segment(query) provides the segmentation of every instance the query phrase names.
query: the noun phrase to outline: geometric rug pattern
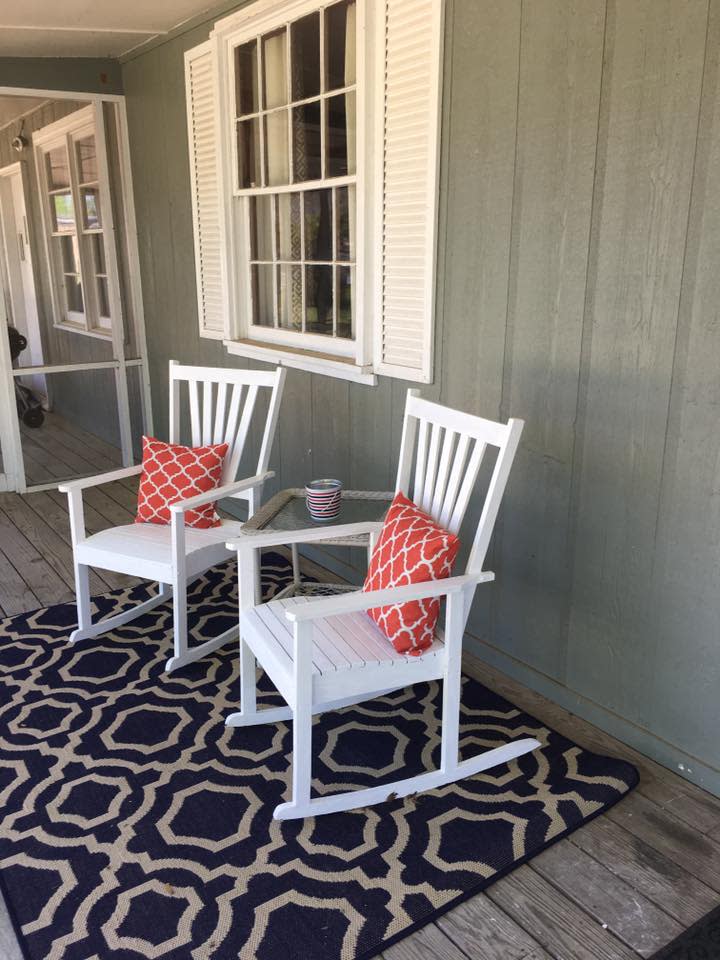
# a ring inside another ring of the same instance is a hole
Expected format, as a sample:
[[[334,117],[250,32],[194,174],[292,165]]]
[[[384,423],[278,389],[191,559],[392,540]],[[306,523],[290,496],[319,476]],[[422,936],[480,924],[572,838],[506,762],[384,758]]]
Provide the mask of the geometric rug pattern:
[[[180,960],[358,960],[368,958],[490,883],[621,799],[638,781],[632,765],[583,750],[470,678],[463,682],[461,732],[463,758],[518,737],[537,737],[543,748],[488,772],[430,792],[357,811],[297,821],[273,821],[274,806],[290,798],[291,724],[229,729],[222,721],[238,702],[238,657],[233,644],[168,676],[163,668],[172,646],[172,606],[162,606],[110,634],[69,647],[67,638],[75,623],[75,605],[64,604],[0,621],[0,881],[26,957],[36,960],[138,960],[151,957]],[[316,718],[313,726],[314,790],[321,795],[410,776],[439,763],[439,688],[431,682]],[[236,571],[231,563],[213,569],[193,584],[189,596],[190,631],[196,643],[231,626],[237,617]],[[95,615],[109,616],[148,596],[145,586],[94,598]],[[288,582],[290,567],[280,554],[263,557],[263,587],[267,598]],[[278,704],[278,695],[262,675],[260,704]]]

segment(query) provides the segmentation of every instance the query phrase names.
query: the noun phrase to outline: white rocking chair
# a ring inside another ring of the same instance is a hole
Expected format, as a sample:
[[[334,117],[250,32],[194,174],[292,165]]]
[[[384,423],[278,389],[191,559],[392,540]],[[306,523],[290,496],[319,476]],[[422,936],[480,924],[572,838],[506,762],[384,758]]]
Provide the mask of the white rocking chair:
[[[70,635],[70,642],[92,638],[123,625],[173,597],[174,609],[174,654],[165,664],[168,671],[199,659],[235,637],[239,631],[235,627],[197,646],[188,647],[186,585],[211,567],[234,556],[225,546],[228,536],[237,533],[243,522],[223,519],[220,527],[207,529],[185,528],[184,512],[225,497],[247,500],[249,517],[259,505],[264,481],[274,475],[267,468],[277,423],[285,375],[281,367],[272,372],[182,366],[170,360],[169,442],[180,443],[180,386],[184,381],[188,387],[192,445],[228,442],[229,448],[223,467],[221,487],[171,505],[171,526],[137,523],[114,527],[86,537],[82,498],[84,489],[141,474],[141,465],[61,484],[58,489],[68,495],[79,627]],[[158,591],[154,596],[131,609],[93,624],[91,614],[88,571],[90,566],[158,581]],[[256,474],[246,479],[235,480],[250,428],[259,390],[267,387],[270,393]],[[257,571],[253,573],[253,589],[257,588]]]
[[[240,598],[240,663],[241,711],[228,716],[226,724],[238,727],[293,719],[292,799],[274,809],[275,819],[291,819],[353,809],[445,785],[517,758],[539,746],[537,739],[522,738],[463,761],[458,760],[462,641],[476,585],[493,580],[495,574],[482,570],[488,545],[523,426],[522,420],[512,419],[505,425],[462,413],[425,400],[413,390],[408,391],[396,489],[402,491],[446,529],[459,531],[488,444],[499,449],[464,576],[371,592],[360,591],[318,599],[296,595],[257,606],[251,584],[255,551],[282,543],[318,542],[328,538],[328,528],[260,534],[227,543],[238,551]],[[392,783],[311,799],[311,715],[373,698],[410,684],[443,679],[441,763],[439,769]],[[418,657],[399,654],[366,613],[369,608],[430,597],[447,597],[444,636],[439,630],[431,647]],[[257,710],[256,702],[255,661],[256,657],[289,706]],[[332,528],[332,537],[369,533],[373,544],[382,525],[359,523]]]

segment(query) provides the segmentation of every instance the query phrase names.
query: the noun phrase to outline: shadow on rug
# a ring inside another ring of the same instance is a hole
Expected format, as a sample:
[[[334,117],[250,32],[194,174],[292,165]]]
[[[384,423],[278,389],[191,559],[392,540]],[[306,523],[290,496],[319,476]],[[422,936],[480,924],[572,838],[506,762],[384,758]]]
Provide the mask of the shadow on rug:
[[[110,635],[69,647],[67,639],[76,611],[67,603],[0,622],[0,880],[26,956],[35,960],[171,958],[175,960],[358,960],[368,958],[489,884],[617,802],[638,783],[632,765],[585,751],[470,678],[464,678],[461,741],[463,757],[518,737],[537,736],[544,748],[491,771],[432,792],[354,812],[281,823],[271,819],[274,806],[288,798],[291,727],[285,724],[230,730],[222,720],[237,704],[237,653],[232,645],[169,676],[162,671],[171,646],[172,608],[163,606]],[[314,790],[326,793],[410,776],[439,762],[439,689],[433,682],[320,717],[314,724]],[[238,614],[233,566],[214,568],[192,586],[191,628],[197,641],[231,626]],[[290,580],[290,566],[279,554],[263,557],[263,584],[267,598]],[[144,587],[94,599],[104,617],[146,597]],[[261,703],[277,703],[278,696],[263,677]]]

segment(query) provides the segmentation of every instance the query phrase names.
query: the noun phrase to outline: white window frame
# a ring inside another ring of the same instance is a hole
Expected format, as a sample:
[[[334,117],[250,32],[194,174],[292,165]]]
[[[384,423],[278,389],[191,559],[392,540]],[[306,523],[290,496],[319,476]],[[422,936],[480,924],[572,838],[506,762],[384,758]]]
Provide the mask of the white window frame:
[[[53,309],[53,325],[58,328],[91,337],[107,340],[113,340],[113,321],[121,322],[121,314],[113,224],[103,123],[98,121],[98,109],[93,103],[33,133],[36,169]],[[45,157],[48,152],[58,147],[66,148],[69,163],[70,185],[75,217],[75,236],[77,240],[80,278],[83,301],[83,313],[66,309],[57,268],[53,240],[62,234],[52,231],[53,215],[50,201],[52,190],[48,181]],[[75,144],[86,136],[94,136],[98,169],[98,185],[102,225],[98,229],[85,228]],[[110,316],[100,314],[96,274],[88,244],[84,239],[92,234],[101,235],[105,266],[104,276]]]
[[[368,33],[375,0],[356,0],[356,174],[351,177],[340,177],[292,184],[291,189],[328,188],[354,182],[356,191],[355,222],[354,312],[355,336],[353,340],[251,325],[250,302],[249,216],[238,209],[255,190],[238,190],[235,126],[235,47],[313,12],[333,5],[333,0],[256,0],[256,2],[219,22],[211,35],[217,66],[219,108],[217,115],[221,192],[223,246],[225,255],[225,312],[228,322],[224,342],[228,352],[371,384],[376,382],[372,366],[373,339],[372,308],[376,294],[372,280],[377,275],[366,253],[374,246],[367,240],[374,230],[373,213],[378,210],[373,193],[373,124],[367,124],[368,106],[377,90]],[[266,187],[264,193],[281,193],[283,187]]]

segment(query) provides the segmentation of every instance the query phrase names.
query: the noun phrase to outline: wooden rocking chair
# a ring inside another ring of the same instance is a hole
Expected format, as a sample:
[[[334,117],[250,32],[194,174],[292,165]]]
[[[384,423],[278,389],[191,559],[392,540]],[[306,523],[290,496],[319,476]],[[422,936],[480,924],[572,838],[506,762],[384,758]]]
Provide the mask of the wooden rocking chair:
[[[197,660],[237,636],[237,626],[194,647],[187,646],[187,583],[234,554],[225,547],[228,536],[237,533],[243,522],[223,519],[220,527],[207,529],[185,528],[184,512],[225,497],[247,500],[249,517],[259,505],[264,481],[274,475],[267,468],[277,423],[285,375],[281,367],[272,372],[182,366],[170,360],[169,442],[180,443],[180,384],[187,383],[192,446],[228,442],[229,448],[223,466],[222,484],[218,488],[171,505],[171,526],[137,523],[114,527],[86,537],[82,497],[84,489],[141,474],[141,465],[61,484],[58,490],[68,494],[79,628],[70,635],[70,642],[92,638],[123,625],[173,597],[174,615],[174,654],[165,664],[168,671]],[[154,596],[131,609],[93,624],[91,614],[88,571],[90,566],[158,581],[158,591]],[[255,476],[240,480],[235,480],[252,422],[259,389],[268,389],[270,396]],[[257,571],[251,575],[256,588]]]
[[[482,570],[488,545],[523,426],[522,420],[511,419],[506,425],[464,414],[420,398],[415,390],[408,391],[396,487],[444,527],[455,533],[460,529],[487,445],[497,447],[497,457],[464,574],[445,579],[371,592],[360,591],[318,599],[295,595],[257,606],[251,584],[256,551],[283,543],[318,542],[328,538],[329,529],[263,533],[227,543],[239,551],[241,711],[227,717],[227,725],[238,726],[293,720],[292,800],[275,808],[275,819],[291,819],[353,809],[441,786],[510,761],[540,746],[537,740],[525,737],[466,760],[459,761],[459,730],[462,645],[464,630],[477,584],[494,580],[494,573]],[[311,727],[313,714],[368,700],[409,684],[443,679],[441,763],[438,769],[389,784],[311,799]],[[444,636],[439,630],[433,643],[420,657],[399,654],[366,613],[369,608],[432,597],[447,597]],[[257,710],[255,671],[256,657],[289,706]],[[374,543],[382,524],[360,524],[332,527],[333,538],[368,533]]]

